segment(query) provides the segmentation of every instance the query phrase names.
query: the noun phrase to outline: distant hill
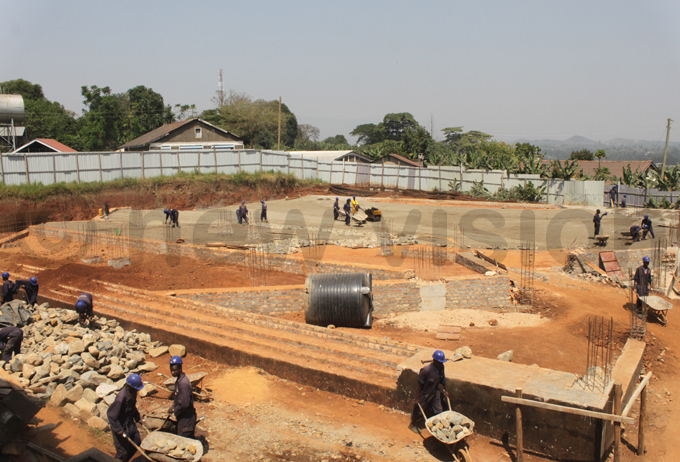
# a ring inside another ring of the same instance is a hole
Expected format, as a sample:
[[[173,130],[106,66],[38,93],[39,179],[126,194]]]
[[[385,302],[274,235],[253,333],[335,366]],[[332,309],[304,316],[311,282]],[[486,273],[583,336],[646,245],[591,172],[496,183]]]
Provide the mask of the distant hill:
[[[580,135],[576,135],[564,140],[555,140],[549,139],[531,140],[523,139],[517,140],[512,143],[528,143],[540,147],[545,154],[545,159],[568,159],[573,151],[587,149],[593,152],[598,149],[604,149],[607,153],[607,160],[651,160],[659,163],[663,161],[663,156],[665,141],[654,141],[633,139],[617,138],[604,142],[594,141]],[[680,163],[680,142],[669,142],[668,164],[674,165]]]

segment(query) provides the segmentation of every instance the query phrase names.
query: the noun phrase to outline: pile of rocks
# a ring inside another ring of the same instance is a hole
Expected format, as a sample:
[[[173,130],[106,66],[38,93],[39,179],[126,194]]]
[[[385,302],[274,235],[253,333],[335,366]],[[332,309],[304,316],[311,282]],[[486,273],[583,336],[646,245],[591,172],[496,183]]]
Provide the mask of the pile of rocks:
[[[472,434],[473,428],[473,423],[463,415],[453,411],[446,411],[428,419],[426,424],[430,432],[439,440],[448,443],[455,442],[468,435]]]
[[[141,373],[154,371],[158,366],[152,362],[146,362],[146,353],[156,356],[159,351],[167,352],[168,347],[152,341],[149,334],[126,331],[114,320],[96,317],[90,328],[81,327],[78,323],[78,316],[75,312],[63,309],[50,309],[46,302],[33,310],[33,323],[23,327],[24,335],[21,352],[8,363],[0,360],[0,366],[9,371],[12,378],[23,385],[27,390],[42,398],[49,398],[55,405],[63,407],[71,416],[82,420],[91,426],[103,430],[107,428],[106,413],[115,396],[115,392],[122,388],[129,373]]]

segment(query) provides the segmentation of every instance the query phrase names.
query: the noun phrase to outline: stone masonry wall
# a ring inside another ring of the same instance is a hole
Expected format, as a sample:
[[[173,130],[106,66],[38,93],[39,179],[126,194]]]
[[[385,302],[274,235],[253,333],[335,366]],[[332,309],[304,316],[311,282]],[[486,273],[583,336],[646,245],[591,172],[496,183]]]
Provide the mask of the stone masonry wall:
[[[511,288],[509,276],[504,275],[499,275],[491,277],[473,277],[459,278],[447,281],[446,302],[447,309],[468,309],[499,308],[511,306]]]
[[[627,277],[628,271],[629,269],[634,272],[638,266],[642,265],[642,259],[645,255],[650,257],[650,266],[654,267],[654,249],[636,249],[634,250],[622,250],[614,251],[618,262],[623,274]],[[599,251],[585,251],[580,254],[596,267],[599,267]]]
[[[275,316],[280,316],[300,312],[303,308],[305,303],[304,296],[304,285],[293,285],[293,286],[244,289],[231,289],[212,292],[194,293],[178,293],[178,297],[196,301],[210,303],[229,308]]]

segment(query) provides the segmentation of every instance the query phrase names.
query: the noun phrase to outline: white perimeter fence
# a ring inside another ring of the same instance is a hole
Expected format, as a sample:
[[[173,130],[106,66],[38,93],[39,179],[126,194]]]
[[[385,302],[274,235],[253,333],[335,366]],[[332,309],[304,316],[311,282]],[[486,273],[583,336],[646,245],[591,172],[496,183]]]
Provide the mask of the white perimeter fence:
[[[490,193],[494,193],[501,187],[510,188],[532,182],[536,188],[546,186],[546,200],[551,204],[603,206],[604,183],[600,181],[572,181],[541,179],[539,175],[508,174],[500,170],[468,170],[461,166],[438,166],[423,168],[392,165],[329,161],[282,152],[254,150],[172,150],[155,150],[142,152],[98,152],[5,154],[0,157],[0,174],[3,185],[38,183],[46,185],[63,182],[101,182],[124,178],[148,178],[185,172],[234,174],[241,172],[276,171],[293,174],[300,179],[318,179],[333,184],[429,191],[449,191],[449,182],[459,181],[461,191],[469,191],[476,182],[481,182]]]

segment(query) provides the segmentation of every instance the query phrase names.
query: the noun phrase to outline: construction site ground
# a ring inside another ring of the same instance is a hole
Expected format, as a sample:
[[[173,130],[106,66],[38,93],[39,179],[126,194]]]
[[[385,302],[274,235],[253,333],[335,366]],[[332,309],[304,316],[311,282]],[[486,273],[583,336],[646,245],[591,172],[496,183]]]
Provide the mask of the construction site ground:
[[[191,352],[186,360],[188,372],[210,372],[206,384],[215,398],[211,403],[197,403],[200,433],[207,437],[210,449],[203,460],[271,460],[275,461],[360,460],[391,461],[452,460],[445,447],[428,437],[425,441],[408,430],[409,415],[275,377],[253,368],[236,368],[202,359],[199,352]],[[533,327],[497,327],[479,324],[464,326],[460,342],[436,340],[434,331],[384,325],[379,318],[373,328],[352,331],[434,348],[454,349],[467,344],[475,355],[492,358],[508,350],[514,350],[514,361],[583,375],[586,363],[588,318],[595,316],[613,317],[617,354],[623,346],[629,329],[628,292],[623,289],[574,277],[556,270],[564,263],[566,247],[592,246],[591,229],[579,222],[565,225],[561,238],[564,248],[536,253],[535,305],[525,310],[546,321]],[[92,290],[98,280],[149,290],[203,289],[250,286],[250,282],[243,268],[181,258],[170,263],[164,255],[141,254],[123,269],[81,263],[83,245],[28,236],[16,247],[0,249],[4,269],[17,276],[38,276],[42,290],[61,284]],[[680,416],[680,382],[677,371],[680,348],[680,321],[672,309],[667,327],[652,322],[648,326],[645,370],[654,372],[648,402],[647,461],[674,461],[680,438],[674,424]],[[510,248],[520,245],[520,215],[528,209],[535,213],[536,246],[545,250],[547,242],[539,237],[563,209],[543,206],[526,208],[519,205],[451,204],[389,198],[371,200],[385,210],[393,205],[403,207],[390,216],[395,234],[401,233],[411,209],[421,210],[424,224],[429,213],[429,223],[412,234],[425,235],[438,230],[432,221],[432,211],[446,208],[450,231],[467,212],[490,210],[505,218],[505,224],[479,224],[466,242],[471,247],[484,232],[494,232]],[[59,409],[47,405],[38,416],[44,423],[55,422],[58,428],[40,434],[41,444],[63,455],[72,455],[94,446],[113,454],[109,435],[94,433],[61,414]],[[270,223],[284,223],[290,210],[303,209],[307,226],[319,226],[322,214],[333,202],[310,195],[296,200],[270,202]],[[410,259],[390,260],[376,256],[380,248],[360,249],[327,246],[322,259],[384,266],[411,265]],[[476,435],[469,440],[476,462],[514,460],[514,451],[495,441]],[[206,211],[180,212],[181,236],[193,244],[220,240],[218,236],[200,235],[191,226]],[[636,461],[637,429],[627,426],[624,433],[623,461]],[[268,279],[270,285],[304,284],[304,276],[273,272]],[[512,268],[520,268],[519,250],[494,249],[495,256]],[[167,378],[167,356],[153,360],[162,367],[144,378],[158,384]],[[144,238],[162,240],[166,234],[161,223],[146,225]],[[169,402],[145,397],[139,401],[142,411],[169,407]],[[638,217],[624,216],[628,211],[615,211],[622,215],[611,223],[619,233]],[[462,266],[449,264],[443,276],[474,274]],[[122,211],[118,218],[114,212],[108,223],[125,223]],[[288,319],[304,322],[303,312],[287,315]],[[529,453],[524,460],[537,461],[546,459]],[[571,209],[575,213],[585,213],[592,217],[593,210]],[[657,235],[668,236],[668,229],[658,227]],[[106,259],[110,249],[98,249]],[[489,253],[490,243],[479,248]],[[650,240],[633,245],[650,246]],[[303,251],[290,258],[304,258]],[[373,232],[372,226],[357,229]]]

